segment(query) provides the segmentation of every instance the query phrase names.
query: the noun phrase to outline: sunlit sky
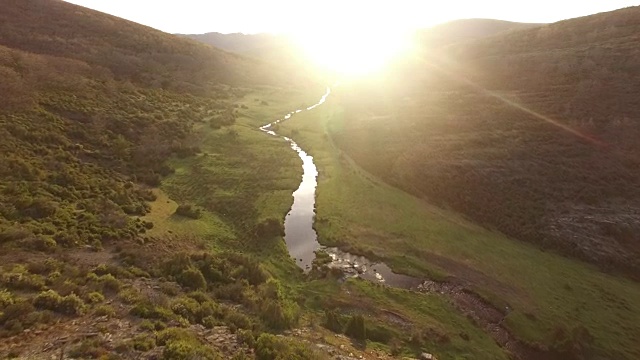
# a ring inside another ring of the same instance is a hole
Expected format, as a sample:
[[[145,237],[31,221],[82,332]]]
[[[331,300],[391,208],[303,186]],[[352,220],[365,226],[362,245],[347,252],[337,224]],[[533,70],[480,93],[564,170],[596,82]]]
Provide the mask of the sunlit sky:
[[[71,0],[70,2],[111,14],[171,33],[198,33],[213,32],[230,33],[234,32],[251,33],[267,32],[288,33],[310,28],[336,26],[341,28],[359,25],[363,22],[381,27],[406,28],[426,27],[451,20],[466,18],[489,18],[522,22],[551,22],[640,4],[640,1],[620,0],[542,0],[520,1],[490,0],[442,0],[438,1],[418,0],[332,0],[316,1],[294,0],[227,0],[209,1],[187,0]]]

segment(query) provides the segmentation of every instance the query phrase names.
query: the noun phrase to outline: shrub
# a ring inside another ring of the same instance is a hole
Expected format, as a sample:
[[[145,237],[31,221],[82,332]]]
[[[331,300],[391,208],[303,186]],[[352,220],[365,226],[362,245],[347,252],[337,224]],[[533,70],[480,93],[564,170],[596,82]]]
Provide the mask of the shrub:
[[[4,290],[0,290],[0,310],[4,309],[6,307],[15,303],[15,300],[13,294],[8,291],[3,289]]]
[[[235,311],[230,311],[225,318],[225,323],[236,329],[252,329],[252,323],[249,317],[239,312]]]
[[[377,324],[375,325],[371,325],[366,328],[366,338],[371,341],[376,342],[387,344],[390,344],[395,337],[394,331],[385,326],[381,324]]]
[[[325,310],[325,321],[324,326],[328,329],[336,333],[342,333],[343,329],[343,325],[340,320],[340,317],[335,311],[331,310]]]
[[[152,319],[169,320],[175,318],[173,314],[170,310],[160,306],[156,306],[148,302],[138,303],[130,310],[130,314],[145,319]]]
[[[64,297],[63,298],[59,308],[59,312],[69,315],[79,315],[84,313],[86,309],[85,304],[81,298],[74,294],[71,294]]]
[[[26,318],[30,314],[36,310],[32,304],[28,302],[24,301],[16,301],[16,302],[5,307],[3,311],[0,314],[0,325],[4,325],[5,328],[9,328],[10,326],[9,322],[14,321],[18,321]]]
[[[245,345],[250,348],[254,348],[256,344],[256,340],[251,330],[241,329],[236,332],[236,336],[239,343]]]
[[[187,320],[191,323],[195,323],[198,319],[196,314],[198,313],[200,308],[200,304],[196,300],[189,298],[182,297],[174,301],[171,305],[171,310],[177,315],[181,316]]]
[[[141,330],[150,331],[156,330],[155,329],[154,323],[149,320],[146,319],[142,321],[139,326]]]
[[[119,299],[126,304],[134,304],[139,302],[143,300],[142,294],[136,289],[134,288],[126,288],[121,290],[118,294]]]
[[[185,270],[178,276],[177,281],[182,286],[191,290],[205,290],[207,286],[206,280],[203,275],[199,270],[194,268],[190,268]]]
[[[4,284],[8,288],[18,290],[35,290],[37,291],[45,289],[45,282],[43,277],[39,275],[30,274],[22,267],[15,267],[12,271],[3,273],[0,276],[0,282]]]
[[[87,302],[91,304],[96,304],[101,302],[105,300],[104,296],[101,293],[97,292],[92,292],[87,295]]]
[[[288,351],[288,347],[286,343],[275,336],[267,333],[262,333],[258,338],[256,342],[256,348],[255,350],[256,360],[272,360],[279,359],[280,354],[284,355]]]
[[[164,346],[171,342],[184,340],[189,341],[194,339],[194,335],[190,332],[188,330],[179,328],[171,327],[157,333],[156,337],[158,346]]]
[[[255,228],[255,235],[259,238],[270,238],[278,236],[284,236],[284,227],[280,220],[273,218],[268,218],[257,224]]]
[[[107,354],[107,350],[103,346],[99,338],[93,338],[91,339],[85,339],[79,344],[74,347],[69,351],[68,355],[73,358],[84,359],[90,359],[88,358],[96,359]]]
[[[156,346],[156,343],[155,338],[147,334],[143,334],[136,336],[133,340],[133,348],[138,351],[144,351],[142,352],[148,351],[152,349]]]
[[[190,204],[182,204],[177,207],[177,208],[175,212],[176,215],[178,215],[194,219],[198,219],[202,217],[202,213],[201,209],[197,208],[194,206]]]
[[[365,323],[364,319],[362,315],[353,315],[348,322],[345,330],[345,334],[357,340],[362,341],[366,340],[367,337]]]
[[[108,305],[101,305],[95,308],[94,314],[97,316],[104,316],[113,317],[115,314],[115,310],[112,306]]]
[[[35,297],[33,303],[36,308],[57,311],[62,303],[63,297],[53,290],[47,290],[49,291],[42,292]]]
[[[193,359],[214,360],[222,359],[222,357],[212,349],[193,342],[183,341],[174,341],[166,345],[163,352],[163,359],[172,360],[189,360]]]
[[[68,315],[79,315],[85,312],[86,307],[81,298],[74,294],[71,294],[63,297],[53,290],[47,290],[49,291],[42,292],[36,296],[33,302],[36,308],[49,310]]]
[[[112,274],[107,274],[99,277],[99,282],[103,288],[103,289],[108,291],[117,292],[120,288],[122,284],[119,280],[115,278]]]

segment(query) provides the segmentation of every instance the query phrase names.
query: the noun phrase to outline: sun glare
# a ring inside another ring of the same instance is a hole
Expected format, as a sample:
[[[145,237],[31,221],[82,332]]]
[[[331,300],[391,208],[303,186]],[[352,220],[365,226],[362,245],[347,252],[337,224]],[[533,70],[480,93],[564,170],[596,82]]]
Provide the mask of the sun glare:
[[[409,30],[399,27],[395,29],[377,24],[367,24],[363,22],[357,22],[347,26],[339,27],[334,24],[328,24],[323,27],[298,31],[293,37],[312,62],[319,66],[342,75],[349,75],[353,76],[370,74],[380,70],[395,57],[409,50],[410,46],[409,35]]]

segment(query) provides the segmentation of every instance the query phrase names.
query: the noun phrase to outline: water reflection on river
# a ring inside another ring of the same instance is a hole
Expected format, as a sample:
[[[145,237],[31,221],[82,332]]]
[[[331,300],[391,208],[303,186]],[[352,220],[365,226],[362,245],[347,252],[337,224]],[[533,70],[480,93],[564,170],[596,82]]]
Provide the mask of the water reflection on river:
[[[306,153],[293,139],[282,136],[284,140],[290,143],[291,148],[297,152],[302,161],[303,171],[302,180],[298,189],[293,193],[294,201],[292,206],[285,219],[285,241],[290,254],[301,268],[306,271],[310,270],[316,251],[321,249],[327,252],[333,259],[331,266],[340,268],[348,276],[355,276],[375,282],[386,284],[390,286],[404,288],[413,288],[419,284],[420,280],[407,276],[393,273],[389,267],[384,264],[370,261],[364,257],[351,254],[335,248],[325,248],[318,243],[317,234],[313,226],[315,215],[315,194],[318,172],[312,156]],[[310,111],[323,104],[332,91],[328,87],[325,93],[317,103],[304,109],[298,109],[287,114],[282,118],[259,128],[271,136],[279,136],[273,129],[274,125],[286,120],[303,111]]]

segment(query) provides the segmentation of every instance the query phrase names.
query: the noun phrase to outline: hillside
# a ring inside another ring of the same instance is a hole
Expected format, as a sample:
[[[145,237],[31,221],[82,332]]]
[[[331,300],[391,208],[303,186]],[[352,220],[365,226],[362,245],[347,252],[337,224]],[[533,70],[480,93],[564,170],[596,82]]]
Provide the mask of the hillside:
[[[510,236],[592,262],[604,269],[621,271],[638,280],[640,245],[640,196],[638,192],[640,148],[635,140],[639,134],[640,104],[637,99],[637,90],[640,85],[640,7],[624,9],[451,45],[439,51],[426,45],[423,52],[400,71],[387,74],[386,80],[360,85],[344,91],[348,120],[343,131],[336,135],[337,143],[361,165],[395,185],[441,206],[455,209],[487,227],[496,229]]]
[[[221,190],[208,206],[218,212],[208,211],[187,201],[177,204],[157,187],[175,171],[175,162],[215,159],[214,169],[231,169],[230,161],[236,153],[246,160],[247,152],[238,151],[238,133],[229,127],[239,118],[236,102],[248,93],[248,86],[272,85],[281,81],[277,71],[265,72],[261,63],[88,9],[53,0],[1,1],[0,6],[0,177],[0,357],[38,359],[56,357],[125,359],[146,357],[172,359],[189,358],[214,359],[249,356],[257,348],[267,352],[311,354],[315,353],[299,340],[260,334],[291,328],[299,309],[288,293],[243,242],[253,239],[258,220],[254,200],[225,195],[256,180],[244,169],[237,178],[229,175],[212,179],[206,186]],[[201,153],[198,129],[219,137],[208,151],[222,155],[209,157]],[[266,193],[282,173],[277,165],[259,172]],[[263,156],[294,157],[283,144],[275,143]],[[273,251],[289,273],[295,265],[277,245]],[[203,226],[212,232],[178,232],[185,226],[192,230]],[[234,245],[224,248],[222,239]]]
[[[418,31],[416,35],[418,40],[423,44],[427,44],[431,47],[436,47],[492,36],[511,31],[523,30],[542,26],[545,24],[529,23],[522,23],[491,19],[460,19]]]
[[[225,34],[213,32],[202,34],[190,34],[180,35],[227,51],[245,55],[257,56],[266,51],[272,51],[273,48],[285,49],[293,44],[284,36],[275,35],[266,33],[262,34],[245,34],[239,33]]]

